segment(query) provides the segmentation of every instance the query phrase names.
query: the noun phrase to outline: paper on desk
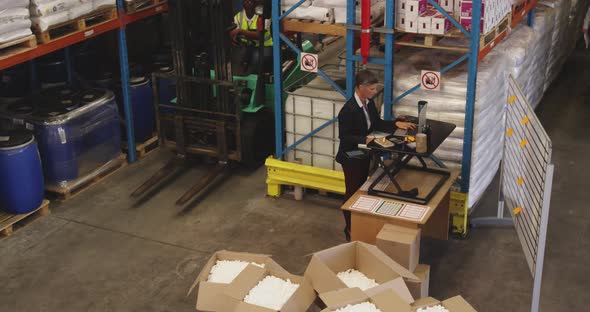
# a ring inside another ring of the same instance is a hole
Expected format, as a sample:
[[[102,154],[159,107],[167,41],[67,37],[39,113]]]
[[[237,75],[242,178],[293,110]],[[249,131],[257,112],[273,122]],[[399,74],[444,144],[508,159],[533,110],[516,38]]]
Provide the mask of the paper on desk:
[[[380,138],[384,138],[390,135],[390,133],[383,132],[379,131],[374,131],[367,136],[369,137]]]

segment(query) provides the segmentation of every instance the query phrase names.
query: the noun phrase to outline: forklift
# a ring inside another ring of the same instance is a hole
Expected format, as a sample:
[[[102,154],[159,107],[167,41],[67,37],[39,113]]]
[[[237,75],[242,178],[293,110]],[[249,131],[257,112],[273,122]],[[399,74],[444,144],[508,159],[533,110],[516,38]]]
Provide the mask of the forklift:
[[[180,206],[184,205],[205,189],[216,179],[238,165],[254,169],[259,167],[274,150],[274,100],[272,66],[272,49],[263,46],[265,21],[270,19],[271,0],[257,1],[259,45],[241,36],[233,44],[229,34],[236,26],[233,21],[235,9],[230,0],[169,0],[174,71],[166,73],[159,72],[152,75],[157,118],[156,123],[161,146],[173,150],[176,155],[132,193],[131,197],[143,197],[158,185],[170,180],[170,176],[179,169],[190,165],[193,159],[206,159],[209,166],[207,173],[184,193],[175,203]],[[304,74],[298,67],[298,55],[291,55],[282,61],[286,85],[291,81],[301,81]],[[169,103],[161,103],[159,96],[161,85],[173,86],[177,98]],[[302,47],[304,51],[315,52],[311,43],[305,42]],[[174,81],[169,84],[160,84],[161,80]]]

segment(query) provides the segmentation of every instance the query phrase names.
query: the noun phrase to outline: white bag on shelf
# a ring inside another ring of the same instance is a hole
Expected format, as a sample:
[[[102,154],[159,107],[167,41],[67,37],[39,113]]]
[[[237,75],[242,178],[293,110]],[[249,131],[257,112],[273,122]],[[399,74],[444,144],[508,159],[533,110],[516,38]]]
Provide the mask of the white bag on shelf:
[[[31,23],[29,15],[29,10],[25,8],[16,8],[12,9],[8,9],[0,11],[0,33],[9,33],[31,27]]]
[[[0,10],[15,8],[28,8],[29,4],[29,0],[0,0]]]
[[[333,23],[334,21],[334,8],[326,8],[310,6],[306,8],[298,8],[288,15],[289,18],[298,19],[302,19]],[[290,7],[282,6],[282,12],[284,13]]]
[[[54,25],[69,21],[69,11],[65,11],[55,14],[42,17],[31,17],[32,24],[34,28],[40,31],[46,31],[50,27]]]
[[[284,6],[290,6],[294,5],[300,1],[298,0],[284,0],[280,3]],[[299,7],[308,7],[312,5],[312,1],[311,0],[307,0],[303,2]]]
[[[94,8],[94,4],[92,2],[88,2],[77,6],[70,9],[69,12],[69,20],[73,20],[82,16],[88,14],[92,12]]]
[[[93,3],[93,9],[95,10],[110,7],[115,7],[116,5],[116,0],[94,0]]]
[[[40,4],[31,4],[30,8],[30,12],[31,16],[41,17],[50,15],[66,11],[75,6],[80,4],[80,0],[56,0],[51,2]]]
[[[0,34],[0,44],[1,44],[15,40],[26,37],[27,36],[32,35],[32,32],[30,28],[24,28],[22,29],[16,30],[11,32],[3,33]]]

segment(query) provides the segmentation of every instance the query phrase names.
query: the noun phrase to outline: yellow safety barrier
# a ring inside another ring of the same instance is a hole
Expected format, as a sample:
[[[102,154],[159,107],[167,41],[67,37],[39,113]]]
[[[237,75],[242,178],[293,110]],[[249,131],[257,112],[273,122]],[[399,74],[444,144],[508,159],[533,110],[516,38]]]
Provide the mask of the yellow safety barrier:
[[[287,185],[298,186],[320,190],[341,194],[345,194],[345,185],[343,172],[320,168],[283,161],[270,157],[266,159],[267,175],[267,184],[268,188],[267,193],[269,196],[278,197],[281,195],[281,185]]]

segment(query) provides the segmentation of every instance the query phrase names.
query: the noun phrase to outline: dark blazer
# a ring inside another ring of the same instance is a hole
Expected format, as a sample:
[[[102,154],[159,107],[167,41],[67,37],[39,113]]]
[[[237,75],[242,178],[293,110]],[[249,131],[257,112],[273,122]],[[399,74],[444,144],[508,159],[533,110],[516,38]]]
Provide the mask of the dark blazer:
[[[370,100],[367,106],[368,111],[371,122],[371,128],[367,129],[367,124],[365,115],[362,108],[358,104],[354,96],[348,100],[340,111],[338,116],[339,126],[339,135],[340,143],[338,153],[335,160],[344,166],[348,165],[352,165],[362,159],[354,158],[349,158],[345,153],[358,149],[358,144],[365,144],[367,135],[375,131],[379,131],[393,133],[397,128],[394,121],[385,121],[381,119],[379,113],[373,100]]]

